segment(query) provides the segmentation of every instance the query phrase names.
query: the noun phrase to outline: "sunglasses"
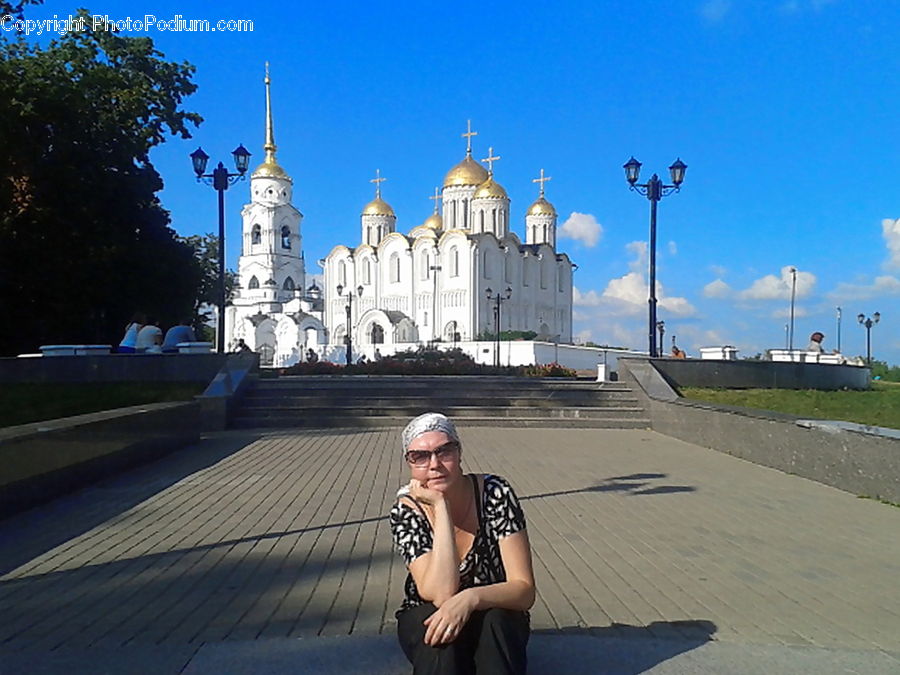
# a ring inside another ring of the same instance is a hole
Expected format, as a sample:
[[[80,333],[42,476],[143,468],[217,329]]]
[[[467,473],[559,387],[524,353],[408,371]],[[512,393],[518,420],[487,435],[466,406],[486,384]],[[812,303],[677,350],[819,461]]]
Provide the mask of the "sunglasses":
[[[449,442],[432,451],[426,450],[411,450],[407,451],[405,456],[408,463],[414,466],[426,466],[430,464],[432,455],[435,455],[439,462],[447,462],[455,459],[456,454],[460,451],[460,444],[455,442]]]

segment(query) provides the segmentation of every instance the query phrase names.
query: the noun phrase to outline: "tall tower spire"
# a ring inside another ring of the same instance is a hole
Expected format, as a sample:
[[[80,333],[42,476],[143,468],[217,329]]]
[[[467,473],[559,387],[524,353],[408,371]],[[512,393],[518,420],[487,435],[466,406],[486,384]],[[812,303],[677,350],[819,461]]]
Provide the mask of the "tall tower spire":
[[[267,61],[265,65],[266,71],[264,80],[266,89],[266,141],[264,147],[266,154],[265,163],[276,164],[275,154],[277,149],[274,139],[274,129],[271,105],[271,89],[270,87],[271,81],[269,73],[269,62]]]
[[[266,69],[264,79],[266,95],[266,134],[264,146],[265,156],[263,163],[259,165],[253,174],[253,177],[275,177],[290,180],[286,173],[277,163],[276,154],[277,147],[274,138],[274,129],[271,98],[271,79],[269,73],[269,64],[267,60],[265,65]]]

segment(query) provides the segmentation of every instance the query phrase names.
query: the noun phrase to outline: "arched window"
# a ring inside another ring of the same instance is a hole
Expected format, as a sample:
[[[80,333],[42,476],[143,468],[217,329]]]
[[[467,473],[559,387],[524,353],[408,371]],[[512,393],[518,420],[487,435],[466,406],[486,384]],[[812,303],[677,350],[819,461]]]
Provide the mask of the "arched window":
[[[285,279],[283,286],[283,290],[293,292],[295,289],[295,284],[292,278],[290,276]]]
[[[512,281],[512,257],[508,250],[507,253],[504,257],[504,279],[507,283]]]
[[[484,212],[482,209],[479,213],[479,232],[483,232],[485,227],[484,216]]]
[[[251,235],[251,244],[256,245],[261,243],[261,229],[260,225],[256,224],[252,226]]]
[[[283,226],[281,229],[281,245],[283,249],[291,249],[291,234],[289,226]]]
[[[449,260],[449,267],[450,269],[449,274],[451,277],[455,277],[459,276],[459,255],[457,247],[453,246],[450,250],[448,254]]]
[[[256,276],[255,275],[250,278],[248,285],[249,290],[259,289],[259,282]]]
[[[363,282],[367,285],[371,284],[371,259],[366,258],[363,265]]]
[[[421,264],[421,271],[420,278],[424,280],[430,279],[431,275],[431,258],[430,253],[425,252],[420,258]]]
[[[542,262],[540,265],[540,271],[539,269],[540,277],[540,287],[544,290],[547,286],[547,274],[546,270],[547,266]]]
[[[485,279],[491,279],[491,262],[492,262],[490,253],[485,250],[483,258],[483,275]]]
[[[340,260],[338,264],[338,283],[345,286],[347,285],[346,274],[346,264],[344,260]]]
[[[399,254],[395,252],[391,254],[389,261],[390,279],[392,283],[400,283],[400,261]]]

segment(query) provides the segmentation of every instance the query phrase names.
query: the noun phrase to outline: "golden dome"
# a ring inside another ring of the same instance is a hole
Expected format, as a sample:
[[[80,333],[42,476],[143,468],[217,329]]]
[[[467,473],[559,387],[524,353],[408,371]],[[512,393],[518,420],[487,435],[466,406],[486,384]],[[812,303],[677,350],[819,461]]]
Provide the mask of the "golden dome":
[[[466,158],[449,170],[444,179],[444,187],[478,185],[482,184],[488,177],[488,172],[480,165],[472,159],[470,153],[467,153]]]
[[[545,215],[552,216],[557,216],[555,209],[551,203],[546,200],[542,195],[531,205],[527,211],[526,215],[531,216]]]
[[[433,213],[424,221],[423,226],[435,230],[441,230],[443,226],[442,216],[437,213]]]
[[[495,182],[490,174],[485,181],[481,184],[473,195],[473,199],[482,199],[486,198],[501,199],[508,199],[508,196],[505,190],[500,184]]]
[[[274,161],[265,161],[254,170],[251,177],[271,177],[276,178],[289,179],[288,176],[282,167]]]
[[[391,206],[377,195],[376,198],[370,202],[363,208],[362,215],[365,216],[390,216],[395,217],[395,214]]]

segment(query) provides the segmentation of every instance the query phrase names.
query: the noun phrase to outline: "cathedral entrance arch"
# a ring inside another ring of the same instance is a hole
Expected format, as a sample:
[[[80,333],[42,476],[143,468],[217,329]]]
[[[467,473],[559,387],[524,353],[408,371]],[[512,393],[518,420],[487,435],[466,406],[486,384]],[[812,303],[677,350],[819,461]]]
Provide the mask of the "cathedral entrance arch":
[[[455,343],[460,341],[461,337],[458,323],[455,321],[449,321],[445,326],[443,332],[444,340],[446,341]]]

